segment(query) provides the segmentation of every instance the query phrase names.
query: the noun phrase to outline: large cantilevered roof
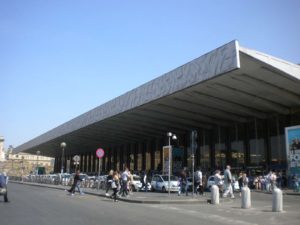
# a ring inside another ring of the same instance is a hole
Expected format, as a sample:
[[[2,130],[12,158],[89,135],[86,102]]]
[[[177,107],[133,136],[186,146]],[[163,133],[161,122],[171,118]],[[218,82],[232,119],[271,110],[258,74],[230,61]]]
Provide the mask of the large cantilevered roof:
[[[17,147],[14,151],[15,153],[23,151],[34,154],[38,149],[42,155],[55,157],[61,155],[60,143],[64,141],[73,155],[103,147],[112,147],[166,136],[167,131],[172,131],[178,134],[183,134],[192,129],[199,128],[211,129],[215,126],[231,126],[237,122],[245,123],[255,118],[263,119],[273,115],[280,114],[287,115],[300,110],[300,66],[262,53],[239,46],[238,41],[232,41],[147,83],[85,113]]]

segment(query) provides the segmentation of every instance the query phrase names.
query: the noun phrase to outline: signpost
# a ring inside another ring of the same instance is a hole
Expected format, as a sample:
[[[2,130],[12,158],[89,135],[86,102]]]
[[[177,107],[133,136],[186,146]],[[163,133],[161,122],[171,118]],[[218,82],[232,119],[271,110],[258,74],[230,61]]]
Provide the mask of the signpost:
[[[98,184],[97,188],[99,191],[100,181],[100,175],[101,163],[100,159],[105,155],[105,151],[101,148],[100,148],[96,150],[96,155],[98,158],[98,166],[99,164],[98,173]]]

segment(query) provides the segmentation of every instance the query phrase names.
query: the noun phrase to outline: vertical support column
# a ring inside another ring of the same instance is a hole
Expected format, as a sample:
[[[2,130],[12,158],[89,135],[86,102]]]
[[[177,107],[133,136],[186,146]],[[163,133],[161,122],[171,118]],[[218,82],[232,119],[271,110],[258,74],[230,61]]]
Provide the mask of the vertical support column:
[[[104,174],[107,170],[107,149],[105,149],[105,155],[102,159],[102,171]],[[98,158],[96,157],[95,155],[94,160]],[[96,163],[95,161],[95,165],[96,167]],[[95,169],[94,171],[96,171]]]
[[[112,150],[111,148],[108,148],[107,161],[108,170],[109,170],[113,169],[111,164],[111,160]]]
[[[128,144],[127,147],[127,161],[126,165],[127,164],[126,166],[131,170],[133,170],[133,166],[131,166],[131,163],[134,163],[130,161],[134,160],[133,159],[131,156],[132,152],[132,144]]]
[[[134,146],[134,170],[137,170],[138,168],[138,164],[137,166],[138,162],[138,143],[135,143]]]
[[[54,172],[57,173],[59,172],[58,167],[58,157],[55,157],[54,168]]]
[[[87,164],[88,162],[87,157],[88,159],[88,155],[86,152],[84,155],[85,164],[84,162],[84,171],[86,174],[88,166]]]
[[[226,165],[232,165],[231,151],[229,150],[231,150],[230,145],[229,130],[228,126],[226,129],[225,127],[225,144],[226,158],[225,162],[226,160]]]
[[[250,145],[249,141],[250,137],[249,128],[249,124],[244,124],[245,138],[244,137],[245,151],[245,165],[246,167],[250,165]]]
[[[94,151],[93,153],[92,151],[92,157],[93,155],[92,159],[93,163],[91,164],[93,165],[92,168],[92,172],[94,172],[95,174],[96,170],[96,164],[95,166],[96,161],[96,157],[97,158]]]
[[[84,163],[83,154],[80,154],[80,163],[78,169],[79,167],[80,171],[83,171],[83,165]]]
[[[139,152],[141,152],[142,158],[142,168],[141,168],[144,172],[146,169],[146,158],[147,144],[144,142],[142,142],[140,146],[140,148]]]
[[[215,128],[214,130],[209,132],[208,139],[209,144],[211,151],[210,158],[211,156],[211,169],[213,172],[216,168],[215,169],[216,164],[215,157],[215,147],[213,139],[213,134],[214,136]],[[206,132],[208,132],[207,130]]]
[[[119,151],[120,156],[119,159],[120,157],[120,161],[119,166],[120,164],[119,168],[120,170],[124,170],[124,146],[122,146],[124,145],[120,146]]]
[[[87,154],[87,172],[91,172],[91,152],[90,152],[88,153]]]
[[[152,144],[150,140],[147,140],[145,148],[145,170],[151,170],[151,158]]]
[[[266,151],[265,155],[266,163],[268,166],[269,168],[271,165],[271,158],[272,160],[271,148],[269,138],[270,137],[269,122],[268,120],[264,120],[264,124],[266,132],[263,134],[265,134],[264,137],[265,141]],[[276,128],[278,124],[278,117],[276,117]],[[278,132],[277,135],[278,136],[279,136]]]
[[[159,141],[159,146],[158,144],[159,148],[160,160],[158,167],[159,167],[158,170],[162,171],[163,161],[163,146],[166,145],[166,144],[163,138],[162,137]]]
[[[189,143],[188,143],[190,139],[189,137],[190,135],[189,131],[186,135],[183,135],[183,142],[185,147],[184,150],[183,165],[183,167],[187,167],[188,165],[188,149],[187,149],[189,145]]]

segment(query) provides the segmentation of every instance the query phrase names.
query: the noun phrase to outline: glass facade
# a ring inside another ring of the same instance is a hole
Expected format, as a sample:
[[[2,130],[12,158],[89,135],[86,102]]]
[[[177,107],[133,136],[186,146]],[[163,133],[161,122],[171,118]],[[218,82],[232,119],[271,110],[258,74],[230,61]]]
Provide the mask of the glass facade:
[[[210,131],[206,130],[202,130],[200,133],[198,142],[200,143],[200,153],[199,151],[200,157],[200,162],[197,164],[200,166],[204,169],[206,170],[210,170],[211,168],[211,157],[210,140]]]
[[[195,165],[200,167],[205,171],[213,171],[216,169],[224,169],[228,163],[231,167],[237,170],[246,169],[252,169],[256,171],[266,171],[270,169],[281,170],[285,170],[287,167],[285,143],[285,127],[299,125],[300,123],[300,112],[290,115],[279,115],[271,116],[264,120],[254,118],[247,123],[236,123],[229,127],[222,127],[218,126],[211,129],[197,129],[198,135],[197,144],[198,146],[195,152]],[[105,153],[104,164],[102,167],[107,171],[111,169],[115,169],[122,170],[125,165],[133,170],[156,170],[160,171],[162,168],[162,149],[165,144],[163,139],[154,139],[138,143],[134,143],[112,148],[107,148]],[[81,155],[80,169],[84,172],[96,172],[98,169],[97,165],[98,163],[93,154],[87,153]],[[191,166],[191,158],[189,153],[191,144],[189,138],[183,139],[190,136],[190,131],[179,137],[184,154],[182,166]],[[56,162],[55,170],[60,171],[61,160],[58,156]],[[73,161],[71,165],[71,170],[74,170]],[[179,148],[179,141],[175,147]]]
[[[254,166],[261,166],[266,164],[266,143],[265,139],[266,131],[264,121],[258,120],[259,119],[254,119],[254,121],[250,123],[249,124],[248,129],[249,127],[249,165]]]
[[[229,134],[229,140],[230,144],[229,153],[230,158],[231,158],[230,163],[233,168],[237,168],[238,169],[243,168],[243,167],[245,164],[245,141],[244,143],[245,137],[245,133],[244,126],[245,125],[236,123],[228,132]]]
[[[213,135],[213,140],[215,152],[215,158],[214,163],[215,161],[215,166],[213,167],[217,168],[222,169],[226,167],[226,157],[227,153],[226,138],[226,132],[225,128],[221,127],[218,127],[214,130]]]

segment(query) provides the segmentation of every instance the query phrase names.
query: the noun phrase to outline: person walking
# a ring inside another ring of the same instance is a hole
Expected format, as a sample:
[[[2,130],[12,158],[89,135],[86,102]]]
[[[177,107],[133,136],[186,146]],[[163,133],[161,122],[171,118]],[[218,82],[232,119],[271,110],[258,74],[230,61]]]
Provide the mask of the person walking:
[[[7,191],[8,177],[5,172],[4,172],[0,174],[0,189],[4,192],[0,194],[3,195],[4,199],[4,202],[7,202],[5,203],[9,202],[8,197]]]
[[[297,174],[293,174],[291,179],[292,181],[293,191],[295,192],[299,192],[299,187],[298,178]]]
[[[228,166],[227,164],[226,169],[224,172],[224,182],[225,190],[223,196],[223,197],[227,197],[228,194],[230,194],[231,198],[235,198],[233,192],[232,184],[233,180],[233,178],[230,170],[231,168],[229,164]]]
[[[179,184],[178,196],[180,196],[182,192],[183,194],[185,191],[187,197],[188,195],[188,188],[187,190],[188,184],[187,175],[185,170],[183,170],[180,175]]]
[[[117,199],[117,195],[119,183],[119,174],[115,171],[114,173],[113,171],[113,176],[112,180],[111,187],[113,191],[113,193],[111,197],[114,199],[114,203],[115,202],[119,201]]]
[[[84,194],[80,187],[80,183],[82,180],[79,175],[80,175],[80,170],[77,170],[75,175],[74,177],[74,181],[71,187],[68,191],[71,195],[74,195],[75,191],[75,188],[77,188],[79,193],[82,195]]]
[[[111,187],[112,182],[113,178],[113,175],[114,171],[112,170],[110,170],[108,175],[106,179],[106,191],[105,195],[108,196],[109,196],[108,192]]]
[[[128,195],[128,186],[127,186],[129,174],[128,173],[128,168],[126,167],[124,172],[123,172],[121,176],[122,182],[122,186],[121,193],[122,197],[127,197]]]
[[[145,171],[144,171],[141,178],[141,184],[142,182],[141,191],[144,187],[145,192],[149,191],[148,190],[148,186],[149,176],[150,175],[148,171],[148,173]]]
[[[128,182],[127,186],[129,194],[132,195],[133,193],[134,180],[133,175],[133,171],[129,170],[128,173]]]
[[[223,194],[223,179],[221,175],[221,171],[220,170],[216,170],[214,176],[214,181],[216,186],[218,186],[219,190],[219,194],[222,198]]]
[[[195,194],[198,194],[198,190],[200,195],[203,195],[204,194],[203,189],[202,173],[200,168],[199,166],[195,172],[194,179],[194,190]]]

